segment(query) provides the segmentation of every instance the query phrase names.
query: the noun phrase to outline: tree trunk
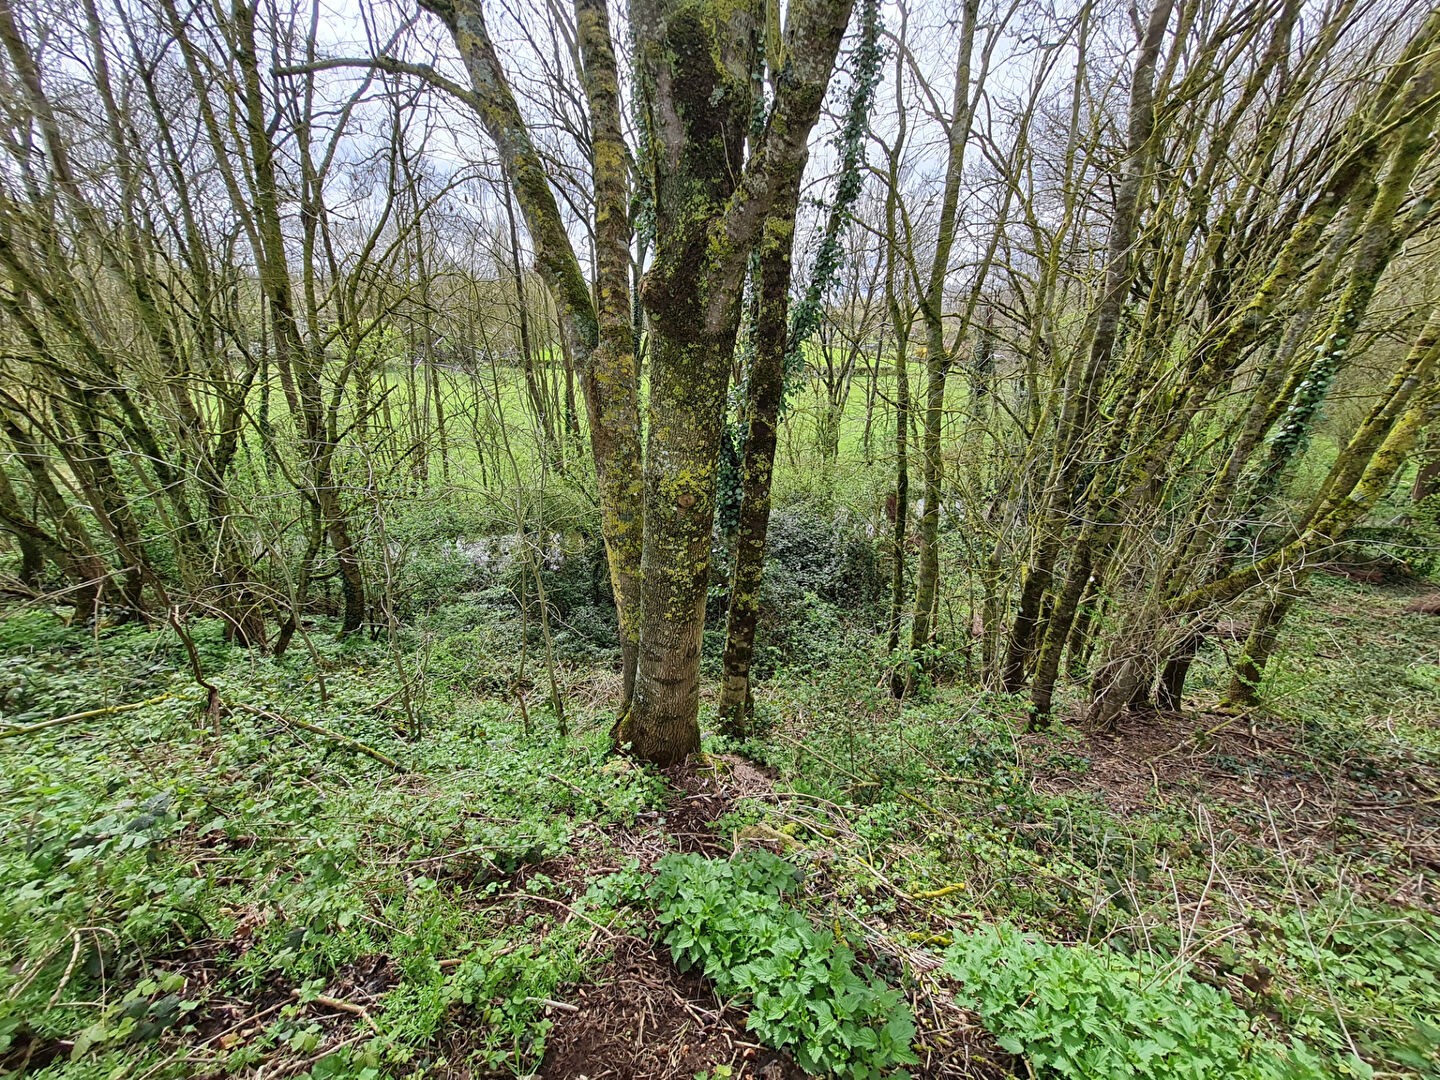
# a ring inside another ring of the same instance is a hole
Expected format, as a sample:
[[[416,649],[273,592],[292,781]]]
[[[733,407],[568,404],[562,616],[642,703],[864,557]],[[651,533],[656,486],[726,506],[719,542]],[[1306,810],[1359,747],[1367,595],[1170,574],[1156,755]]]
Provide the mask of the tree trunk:
[[[1287,592],[1266,602],[1257,614],[1240,656],[1235,663],[1232,679],[1226,694],[1227,704],[1244,707],[1256,705],[1259,699],[1259,687],[1269,660],[1278,646],[1280,627],[1296,599],[1298,594]],[[1297,579],[1295,587],[1302,583]]]
[[[606,6],[598,0],[578,0],[576,7],[578,41],[583,63],[582,77],[590,113],[596,209],[597,295],[592,299],[549,180],[500,63],[477,0],[424,0],[423,6],[438,16],[452,33],[469,75],[474,97],[468,100],[500,152],[502,165],[535,247],[537,271],[555,303],[562,345],[581,372],[598,483],[607,556],[617,606],[624,670],[620,716],[627,712],[639,651],[639,580],[643,522],[638,385],[629,283],[628,162],[621,131],[617,74]]]
[[[512,205],[511,186],[508,182],[505,186],[505,204],[512,269],[516,298],[519,356],[528,399],[540,433],[543,451],[558,463],[559,453],[553,418],[537,369],[531,329],[531,319],[526,295],[518,232]]]
[[[1157,0],[1150,13],[1132,77],[1128,109],[1127,146],[1108,237],[1104,290],[1090,317],[1086,333],[1069,366],[1048,477],[1041,500],[1038,543],[1026,571],[1012,628],[1003,674],[1003,688],[1014,693],[1025,685],[1043,624],[1043,601],[1052,584],[1070,506],[1085,459],[1081,449],[1099,404],[1098,393],[1112,362],[1119,333],[1120,317],[1134,277],[1133,253],[1140,211],[1140,195],[1150,180],[1149,165],[1154,153],[1154,75],[1174,0]]]
[[[798,205],[798,186],[779,191],[759,241],[755,321],[755,354],[747,387],[748,431],[740,471],[741,503],[738,516],[719,713],[722,726],[732,734],[742,734],[753,709],[750,676],[763,571],[778,420],[784,401],[786,372],[804,370],[803,347],[821,322],[823,297],[839,272],[842,234],[863,184],[864,147],[870,109],[880,71],[878,0],[862,0],[860,36],[840,144],[840,168],[825,228],[805,295],[793,312],[789,307],[795,219]],[[866,444],[868,452],[869,410],[867,403]]]
[[[40,585],[47,556],[66,576],[72,578],[73,563],[56,538],[37,523],[25,512],[7,474],[0,468],[0,525],[14,537],[20,553],[19,582],[27,588],[37,589]]]
[[[778,418],[783,395],[792,250],[797,202],[789,191],[778,200],[767,221],[759,246],[758,307],[755,350],[747,385],[747,435],[741,472],[742,499],[735,541],[734,572],[732,576],[721,694],[718,711],[722,730],[733,737],[745,734],[752,709],[750,678],[771,500],[771,485]]]
[[[790,9],[785,32],[785,58],[770,114],[746,161],[746,137],[751,127],[761,7],[756,0],[721,7],[712,0],[686,4],[670,0],[637,0],[631,6],[640,115],[646,141],[645,163],[656,212],[656,256],[642,292],[652,328],[652,366],[645,465],[638,664],[633,700],[623,712],[615,734],[641,757],[664,765],[683,759],[698,748],[698,667],[715,499],[716,463],[730,362],[738,327],[740,287],[749,253],[779,193],[799,184],[813,128],[850,10],[850,0],[802,0]],[[536,245],[538,265],[555,298],[562,331],[577,358],[593,353],[599,336],[598,317],[545,172],[505,77],[476,0],[422,0],[451,29],[470,75],[473,105],[495,142]],[[624,147],[618,139],[618,110],[597,110],[615,129],[595,145],[595,178],[613,174],[622,190]],[[585,56],[586,75],[602,74],[603,94],[618,99],[603,57]],[[598,7],[589,10],[593,41],[608,47],[609,36]],[[632,391],[596,371],[595,388],[620,396]],[[617,490],[622,471],[636,468],[634,459],[612,461]],[[623,201],[616,198],[615,236],[622,235]],[[629,307],[613,324],[630,332]],[[633,341],[622,352],[633,371]],[[598,84],[587,89],[593,109]],[[630,523],[642,516],[626,508]]]
[[[629,708],[633,694],[639,647],[640,578],[644,515],[638,373],[633,332],[628,207],[628,161],[621,125],[618,76],[605,0],[576,0],[577,31],[584,64],[583,81],[592,120],[592,172],[595,192],[597,344],[582,367],[582,384],[597,475],[608,564],[617,608],[622,658],[621,715]]]
[[[648,414],[640,656],[634,701],[618,733],[644,759],[668,765],[698,750],[699,660],[726,389],[740,315],[741,287],[751,249],[776,205],[797,197],[809,141],[850,10],[850,0],[803,0],[789,10],[773,107],[746,162],[743,151],[753,112],[761,6],[726,8],[724,17],[709,3],[687,6],[668,0],[638,0],[632,6],[642,104],[650,141],[656,214],[656,256],[642,293],[651,326],[651,390]]]
[[[1440,439],[1433,435],[1427,441],[1425,450],[1413,483],[1410,496],[1413,503],[1422,503],[1440,490]]]
[[[722,333],[681,341],[652,319],[651,380],[645,474],[645,521],[641,576],[641,640],[634,698],[618,737],[640,757],[663,765],[679,761],[698,751],[699,660],[708,585],[718,455],[729,364],[738,320]]]
[[[944,476],[941,440],[946,384],[950,363],[944,325],[944,293],[955,235],[961,179],[972,116],[970,75],[979,5],[978,0],[965,0],[956,71],[952,116],[949,121],[947,162],[939,221],[939,233],[920,310],[926,329],[926,392],[922,423],[921,455],[923,496],[915,601],[911,633],[911,649],[921,666],[932,667],[926,651],[932,646],[933,616],[938,603],[939,553],[939,528]]]

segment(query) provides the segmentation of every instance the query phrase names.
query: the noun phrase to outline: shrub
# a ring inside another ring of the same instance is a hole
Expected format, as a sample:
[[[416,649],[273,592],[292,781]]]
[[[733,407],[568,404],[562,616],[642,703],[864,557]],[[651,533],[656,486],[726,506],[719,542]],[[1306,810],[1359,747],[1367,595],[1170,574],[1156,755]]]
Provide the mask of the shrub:
[[[829,602],[852,610],[884,598],[887,584],[870,529],[862,519],[850,512],[826,514],[802,503],[772,513],[767,533],[767,557],[772,567],[779,567],[798,594],[812,593]]]
[[[1026,1058],[1037,1076],[1084,1080],[1108,1080],[1113,1077],[1150,1077],[1183,1080],[1273,1080],[1325,1076],[1317,1058],[1299,1043],[1288,1050],[1251,1032],[1249,1018],[1222,991],[1156,965],[1087,945],[1067,946],[1044,943],[1003,924],[958,937],[947,952],[945,972],[960,980],[987,1028],[1007,1052]]]
[[[799,881],[798,869],[766,852],[755,852],[731,861],[707,859],[697,855],[672,855],[660,860],[651,892],[668,947],[681,968],[698,967],[723,996],[741,998],[750,1008],[748,1027],[773,1046],[790,1049],[806,1072],[857,1078],[877,1077],[895,1066],[917,1061],[909,1047],[916,1029],[904,998],[863,967],[857,971],[854,954],[829,932],[818,930],[783,898]]]

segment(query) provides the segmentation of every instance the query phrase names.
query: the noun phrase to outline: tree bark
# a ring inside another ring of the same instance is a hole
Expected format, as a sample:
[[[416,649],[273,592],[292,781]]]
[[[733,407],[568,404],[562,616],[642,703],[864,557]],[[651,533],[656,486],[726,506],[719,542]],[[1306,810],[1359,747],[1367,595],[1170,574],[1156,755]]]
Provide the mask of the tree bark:
[[[718,713],[722,732],[737,737],[745,735],[753,708],[750,679],[771,501],[771,485],[779,410],[783,398],[787,336],[787,316],[793,240],[799,187],[780,196],[766,223],[759,245],[759,291],[755,349],[747,384],[747,434],[741,471],[742,500],[735,540],[735,560],[731,584],[721,692]]]
[[[698,750],[699,659],[716,491],[717,458],[725,411],[725,393],[739,320],[742,281],[750,250],[777,203],[799,189],[808,144],[850,10],[850,0],[805,0],[790,10],[773,108],[747,163],[742,156],[753,107],[753,73],[759,41],[759,4],[721,9],[712,1],[641,0],[632,5],[643,120],[650,143],[656,215],[656,256],[642,292],[651,327],[651,390],[648,419],[640,656],[634,702],[618,734],[644,759],[668,765]]]
[[[590,111],[595,214],[597,339],[587,363],[581,364],[583,393],[589,420],[613,593],[616,597],[622,658],[622,714],[628,709],[633,696],[639,649],[640,575],[644,517],[638,372],[632,323],[628,163],[621,122],[618,74],[605,0],[576,0],[577,29],[583,65],[583,83]]]
[[[878,0],[863,0],[861,30],[841,140],[839,173],[810,282],[800,303],[792,312],[789,306],[795,221],[798,205],[798,186],[779,191],[759,242],[754,357],[747,385],[747,435],[740,470],[741,503],[738,515],[719,712],[722,725],[730,734],[742,734],[753,710],[750,676],[763,573],[778,419],[784,401],[786,374],[804,369],[802,350],[822,319],[823,298],[838,273],[841,255],[840,241],[863,183],[864,142],[880,64]]]

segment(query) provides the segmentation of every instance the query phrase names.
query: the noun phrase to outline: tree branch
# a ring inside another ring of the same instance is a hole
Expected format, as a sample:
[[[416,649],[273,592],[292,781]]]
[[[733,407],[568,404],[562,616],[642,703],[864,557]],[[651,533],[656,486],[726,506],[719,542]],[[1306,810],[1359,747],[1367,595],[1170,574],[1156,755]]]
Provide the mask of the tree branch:
[[[349,69],[378,70],[393,74],[408,75],[450,95],[474,109],[479,109],[479,98],[474,92],[442,74],[431,65],[403,61],[386,54],[368,58],[350,57],[334,58],[274,68],[272,73],[277,77],[292,77],[326,71]]]
[[[784,51],[785,61],[777,80],[774,103],[755,154],[751,157],[717,227],[722,238],[721,255],[709,271],[713,282],[721,283],[735,279],[742,270],[780,188],[788,184],[798,185],[808,157],[808,139],[819,113],[853,5],[853,0],[799,0],[787,21]],[[723,323],[733,299],[724,287],[704,290],[709,299],[706,320],[713,328]]]

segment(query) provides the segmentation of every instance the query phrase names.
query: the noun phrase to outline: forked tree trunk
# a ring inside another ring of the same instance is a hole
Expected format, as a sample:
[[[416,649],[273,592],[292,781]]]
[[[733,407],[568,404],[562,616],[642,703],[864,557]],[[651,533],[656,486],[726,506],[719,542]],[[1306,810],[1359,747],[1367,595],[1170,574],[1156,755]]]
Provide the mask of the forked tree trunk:
[[[639,665],[634,700],[618,734],[640,757],[661,764],[675,763],[699,749],[699,661],[727,383],[740,314],[741,287],[750,252],[775,206],[797,198],[811,129],[816,121],[852,0],[803,0],[789,9],[773,108],[746,161],[743,152],[752,117],[761,21],[761,4],[636,0],[632,7],[643,117],[650,142],[656,217],[656,260],[642,291],[652,335]]]
[[[607,444],[594,442],[606,520],[624,524],[627,545],[643,516],[638,661],[633,700],[622,711],[615,738],[646,760],[668,765],[698,749],[698,671],[715,497],[716,461],[728,374],[738,322],[740,286],[749,252],[780,191],[799,186],[808,144],[850,10],[851,0],[802,0],[791,8],[783,46],[786,55],[769,120],[745,160],[746,136],[751,124],[761,8],[758,0],[722,5],[713,0],[634,0],[631,9],[641,119],[656,213],[656,255],[642,296],[650,315],[652,354],[643,512],[615,501],[635,489],[621,482],[637,465],[623,456],[627,439],[638,440],[638,422],[614,431],[609,466],[600,460]],[[424,0],[424,6],[446,22],[465,61],[473,93],[469,100],[496,144],[535,244],[540,271],[555,298],[562,332],[578,361],[593,362],[602,328],[547,177],[503,72],[477,0]],[[587,79],[598,72],[605,84],[586,87],[592,112],[614,128],[597,141],[593,165],[597,181],[616,178],[612,194],[623,190],[624,147],[618,138],[618,111],[600,99],[618,100],[603,54],[583,53]],[[617,406],[636,393],[634,384],[596,366],[587,393],[610,394]],[[578,11],[585,40],[611,53],[600,5]],[[614,340],[615,369],[633,370],[633,346]],[[629,248],[616,244],[611,289],[600,289],[601,299],[619,299],[619,252]],[[597,230],[597,243],[622,236],[623,213]],[[612,329],[630,331],[630,311],[616,303]],[[631,548],[614,545],[607,529],[607,550],[614,568]],[[591,403],[592,428],[611,414]],[[607,200],[597,182],[597,203]]]

